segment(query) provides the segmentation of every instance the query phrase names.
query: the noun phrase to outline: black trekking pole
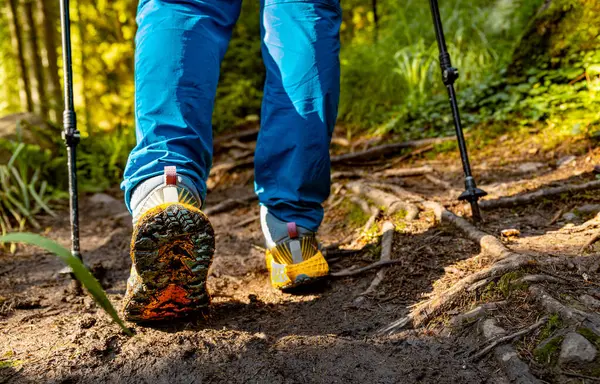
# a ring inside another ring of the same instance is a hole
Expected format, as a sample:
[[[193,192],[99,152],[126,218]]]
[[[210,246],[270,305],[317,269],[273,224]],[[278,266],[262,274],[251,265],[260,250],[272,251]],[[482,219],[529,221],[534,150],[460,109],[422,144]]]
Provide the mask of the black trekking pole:
[[[73,94],[73,80],[71,50],[69,0],[61,0],[60,5],[61,19],[62,41],[63,65],[64,99],[63,126],[64,129],[62,135],[66,145],[68,157],[70,208],[71,236],[72,245],[71,250],[73,255],[81,259],[79,240],[79,223],[76,156],[76,147],[80,140],[80,134],[77,129],[76,116],[74,109]]]
[[[472,210],[472,216],[475,221],[481,221],[481,215],[478,203],[479,198],[487,195],[486,192],[478,188],[472,174],[465,140],[462,127],[454,85],[454,83],[459,76],[458,70],[452,66],[450,56],[447,49],[437,0],[430,0],[430,6],[435,29],[437,42],[440,54],[439,56],[443,82],[446,86],[448,91],[456,133],[459,148],[465,177],[465,191],[459,196],[459,200],[465,200],[470,203]]]

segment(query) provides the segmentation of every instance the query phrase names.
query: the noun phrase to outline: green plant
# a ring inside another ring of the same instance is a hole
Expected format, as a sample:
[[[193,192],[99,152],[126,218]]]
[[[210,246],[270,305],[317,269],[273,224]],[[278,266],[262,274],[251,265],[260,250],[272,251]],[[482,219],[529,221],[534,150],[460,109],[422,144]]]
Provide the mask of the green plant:
[[[132,332],[124,323],[120,318],[105,293],[100,284],[93,276],[83,263],[68,250],[53,241],[36,234],[26,233],[12,233],[6,235],[0,236],[0,243],[26,243],[40,247],[56,255],[62,261],[70,267],[74,276],[79,280],[96,302],[121,328],[127,335],[132,336]]]
[[[50,197],[47,190],[48,186],[47,181],[40,181],[40,168],[33,170],[31,165],[26,161],[19,161],[19,157],[26,145],[21,142],[15,149],[7,164],[0,165],[0,212],[1,216],[0,223],[0,229],[2,234],[15,230],[22,231],[29,225],[35,228],[41,227],[35,217],[35,215],[43,211],[52,216],[56,214],[49,208],[48,204]],[[14,251],[14,247],[11,247],[11,251]]]

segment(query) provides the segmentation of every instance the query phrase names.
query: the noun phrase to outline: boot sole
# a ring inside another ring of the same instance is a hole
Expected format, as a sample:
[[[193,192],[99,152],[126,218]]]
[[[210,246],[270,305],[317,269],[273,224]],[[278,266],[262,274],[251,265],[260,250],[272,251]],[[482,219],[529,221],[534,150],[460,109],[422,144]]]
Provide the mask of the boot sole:
[[[214,231],[207,217],[197,208],[191,205],[166,203],[151,209],[139,220],[132,237],[131,247],[132,271],[125,298],[124,313],[127,320],[137,322],[160,321],[184,317],[208,307],[210,300],[206,287],[206,281],[215,249]]]

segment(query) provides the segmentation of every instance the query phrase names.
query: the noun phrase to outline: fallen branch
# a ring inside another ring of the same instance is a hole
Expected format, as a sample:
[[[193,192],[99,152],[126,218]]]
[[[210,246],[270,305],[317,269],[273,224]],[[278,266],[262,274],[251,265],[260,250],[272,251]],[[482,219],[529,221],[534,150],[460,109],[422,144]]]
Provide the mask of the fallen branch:
[[[472,361],[476,361],[480,359],[486,355],[491,351],[497,346],[510,341],[511,342],[516,339],[522,336],[534,331],[546,323],[549,317],[543,317],[538,321],[530,326],[520,331],[514,333],[510,335],[504,336],[492,341],[489,345],[474,355],[469,359]]]
[[[481,209],[488,210],[496,208],[503,208],[521,205],[526,205],[539,200],[560,195],[564,193],[575,193],[583,191],[600,189],[600,179],[582,184],[571,184],[558,187],[540,189],[534,192],[508,197],[502,197],[498,199],[490,200],[484,200],[479,203]]]
[[[402,260],[381,260],[364,267],[350,271],[346,271],[336,272],[330,273],[330,276],[336,278],[346,277],[358,275],[373,269],[380,268],[386,266],[397,264],[402,264],[405,262]]]
[[[353,153],[345,154],[331,157],[331,164],[336,165],[354,161],[369,159],[369,160],[385,156],[394,153],[396,153],[402,149],[419,147],[432,144],[439,144],[448,141],[455,140],[455,136],[450,137],[414,140],[398,143],[387,144],[376,146],[366,150]]]
[[[228,199],[218,204],[208,208],[203,211],[206,215],[216,214],[220,213],[227,212],[238,207],[255,201],[258,199],[256,195],[254,194],[248,196],[236,199]]]
[[[393,223],[387,220],[383,225],[383,234],[381,244],[381,252],[380,261],[387,261],[391,260],[392,247],[393,241],[393,236],[395,231],[395,227]],[[365,301],[365,297],[375,292],[377,288],[381,283],[385,277],[386,271],[385,269],[381,269],[376,275],[367,289],[357,297],[355,298],[354,303],[355,306],[359,306]]]
[[[383,207],[387,213],[391,215],[402,210],[406,211],[406,220],[413,220],[418,216],[419,210],[415,205],[400,200],[395,196],[393,195],[372,187],[362,182],[352,182],[347,185],[348,189],[357,194],[365,196],[372,200],[376,204]]]

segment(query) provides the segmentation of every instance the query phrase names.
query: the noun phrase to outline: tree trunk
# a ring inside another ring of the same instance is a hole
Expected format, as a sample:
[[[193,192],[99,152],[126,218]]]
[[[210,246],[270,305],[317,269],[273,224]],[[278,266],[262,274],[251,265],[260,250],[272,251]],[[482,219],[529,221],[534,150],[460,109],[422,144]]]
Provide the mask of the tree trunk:
[[[512,61],[508,73],[510,77],[522,78],[527,76],[527,70],[533,68],[541,68],[580,67],[585,53],[600,49],[600,3],[596,0],[547,0],[530,23],[513,53]]]
[[[83,17],[82,6],[82,0],[76,0],[76,9],[78,21],[78,30],[80,46],[80,55],[81,77],[81,88],[83,104],[82,106],[83,112],[83,125],[87,128],[88,134],[90,131],[89,123],[90,119],[90,113],[88,107],[88,91],[86,86],[86,82],[88,79],[88,73],[86,63],[85,47],[86,41],[86,35],[85,31],[86,27],[86,23]]]
[[[9,7],[9,16],[11,23],[12,44],[17,56],[17,58],[20,74],[20,95],[22,107],[31,113],[33,110],[33,100],[32,100],[30,84],[27,69],[27,65],[25,59],[21,26],[19,19],[18,4],[18,0],[8,0]]]
[[[35,109],[42,117],[47,118],[48,116],[48,110],[45,86],[43,67],[37,33],[37,24],[34,15],[33,0],[27,0],[24,5],[25,18],[28,26],[28,38],[29,58],[32,64],[33,76],[38,97],[38,101]]]
[[[56,12],[56,2],[48,0],[38,0],[41,12],[45,52],[48,65],[47,69],[49,89],[49,108],[51,112],[50,119],[56,122],[62,121],[62,112],[63,108],[62,99],[62,94],[59,69],[58,67],[57,38],[57,28],[58,12]]]

